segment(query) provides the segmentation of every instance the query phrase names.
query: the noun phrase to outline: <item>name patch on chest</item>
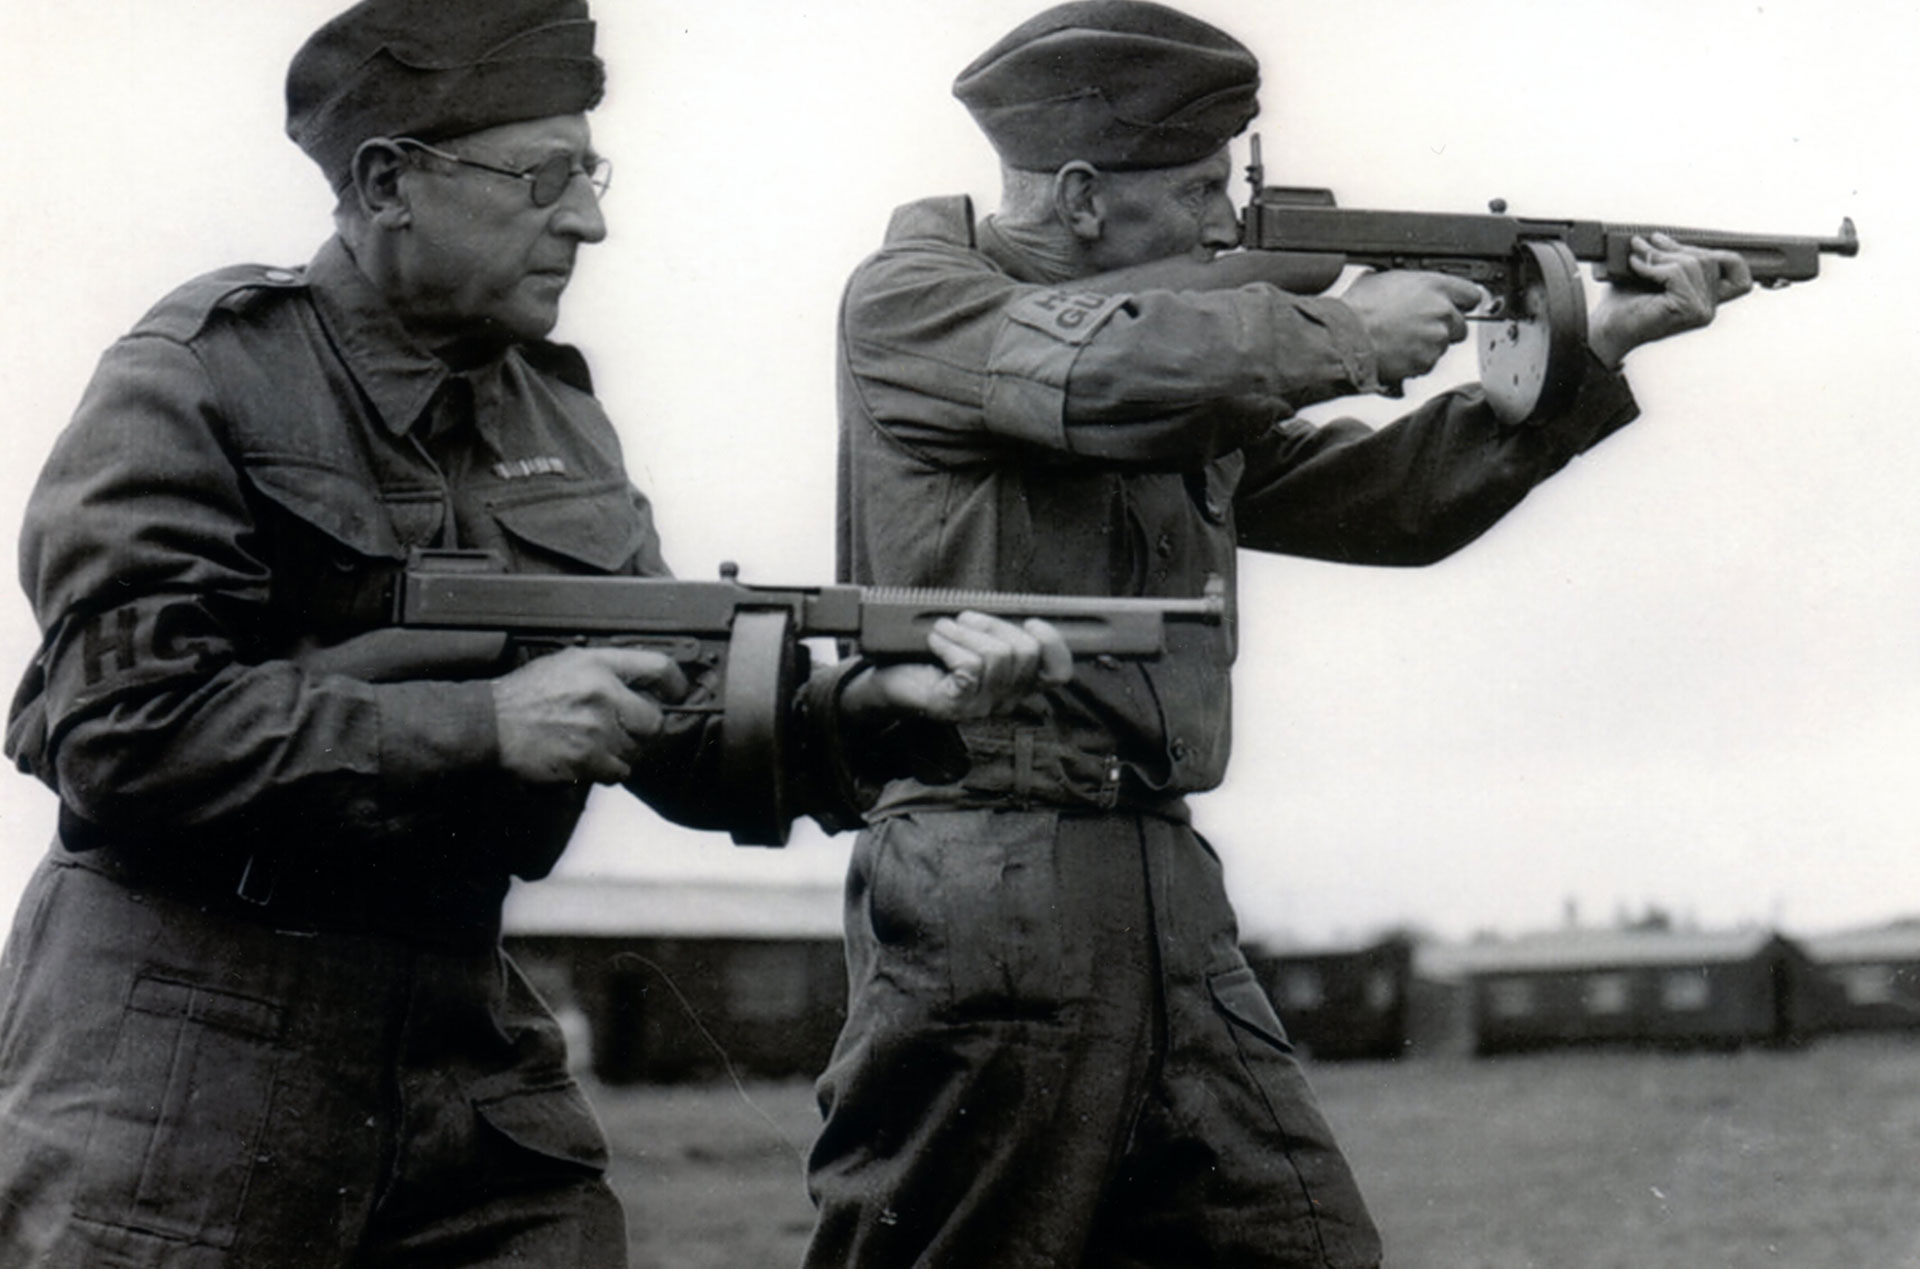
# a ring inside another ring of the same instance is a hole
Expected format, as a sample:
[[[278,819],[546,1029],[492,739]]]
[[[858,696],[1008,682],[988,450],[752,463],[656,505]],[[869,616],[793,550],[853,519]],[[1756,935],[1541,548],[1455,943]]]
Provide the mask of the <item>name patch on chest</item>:
[[[1111,314],[1125,303],[1124,297],[1055,289],[1035,292],[1017,301],[1010,310],[1010,316],[1022,324],[1046,333],[1059,340],[1076,345],[1085,342]]]
[[[536,456],[527,458],[504,460],[493,465],[492,470],[499,479],[510,480],[541,475],[564,475],[567,469],[563,458],[548,456]]]

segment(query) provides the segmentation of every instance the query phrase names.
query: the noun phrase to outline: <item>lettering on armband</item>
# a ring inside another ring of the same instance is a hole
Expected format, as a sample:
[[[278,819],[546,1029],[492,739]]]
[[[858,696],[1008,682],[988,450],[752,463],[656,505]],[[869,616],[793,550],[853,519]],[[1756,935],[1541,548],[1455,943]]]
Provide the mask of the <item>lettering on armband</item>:
[[[135,679],[149,676],[157,667],[189,660],[204,668],[216,657],[221,642],[208,615],[195,603],[171,603],[146,611],[136,607],[121,608],[85,624],[80,631],[81,667],[85,682],[91,688],[113,679]]]
[[[1069,343],[1077,344],[1085,341],[1125,301],[1124,297],[1055,289],[1037,292],[1020,300],[1009,312],[1013,319]]]

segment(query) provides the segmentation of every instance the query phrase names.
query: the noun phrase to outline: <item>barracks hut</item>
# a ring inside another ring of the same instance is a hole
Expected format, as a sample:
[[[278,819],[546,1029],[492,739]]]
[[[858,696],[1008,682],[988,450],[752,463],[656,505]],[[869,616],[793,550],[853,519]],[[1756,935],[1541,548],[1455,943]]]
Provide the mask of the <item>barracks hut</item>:
[[[1473,1051],[1484,1054],[1569,1045],[1612,1044],[1728,1048],[1751,1044],[1792,1044],[1810,1037],[1823,1023],[1827,989],[1810,957],[1797,945],[1769,930],[1704,933],[1649,930],[1574,930],[1507,941],[1471,944],[1422,955],[1422,972],[1440,974],[1461,984],[1471,1017]]]
[[[599,877],[552,877],[530,886],[516,886],[505,910],[506,946],[559,1015],[586,1027],[593,1074],[610,1083],[687,1080],[720,1076],[811,1077],[824,1067],[844,1018],[846,987],[839,887],[645,881]]]
[[[1803,938],[1805,949],[1832,984],[1834,997],[1827,1023],[1830,1030],[1843,1031],[1920,1029],[1920,918],[1870,928]]]
[[[1245,949],[1248,960],[1279,1014],[1289,1039],[1307,1056],[1319,1060],[1382,1059],[1399,1057],[1406,1048],[1414,947],[1410,939],[1394,937],[1359,948],[1273,949],[1254,943]]]

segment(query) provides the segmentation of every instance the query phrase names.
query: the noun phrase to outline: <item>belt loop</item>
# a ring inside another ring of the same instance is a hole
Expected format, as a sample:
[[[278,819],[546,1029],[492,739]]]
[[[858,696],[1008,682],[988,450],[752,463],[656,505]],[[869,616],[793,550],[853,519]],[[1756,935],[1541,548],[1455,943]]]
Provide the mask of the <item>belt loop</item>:
[[[1036,785],[1033,761],[1035,745],[1035,734],[1032,728],[1023,727],[1015,730],[1013,755],[1012,790],[1016,801],[1023,810],[1030,806]]]
[[[1103,760],[1102,785],[1095,795],[1101,809],[1110,810],[1118,805],[1122,784],[1122,768],[1120,760],[1116,755],[1106,755]]]

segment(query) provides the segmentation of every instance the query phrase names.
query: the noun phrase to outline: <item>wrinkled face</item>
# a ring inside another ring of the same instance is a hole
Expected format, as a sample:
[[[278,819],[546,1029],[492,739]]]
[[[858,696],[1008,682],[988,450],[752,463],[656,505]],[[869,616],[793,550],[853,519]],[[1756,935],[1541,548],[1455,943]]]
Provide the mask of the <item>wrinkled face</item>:
[[[1091,263],[1101,270],[1122,268],[1180,256],[1207,258],[1238,243],[1239,235],[1236,210],[1227,192],[1232,170],[1229,152],[1224,148],[1212,157],[1181,167],[1101,174],[1103,205],[1101,239],[1091,248]]]
[[[579,245],[603,240],[606,230],[596,192],[584,175],[576,175],[556,203],[536,208],[527,181],[421,154],[402,175],[410,216],[409,230],[398,245],[394,302],[411,328],[430,341],[472,339],[501,342],[543,339],[557,322],[561,297],[570,280]],[[504,125],[436,143],[436,149],[494,167],[523,172],[558,154],[570,157],[584,170],[595,160],[585,116],[570,115]]]

